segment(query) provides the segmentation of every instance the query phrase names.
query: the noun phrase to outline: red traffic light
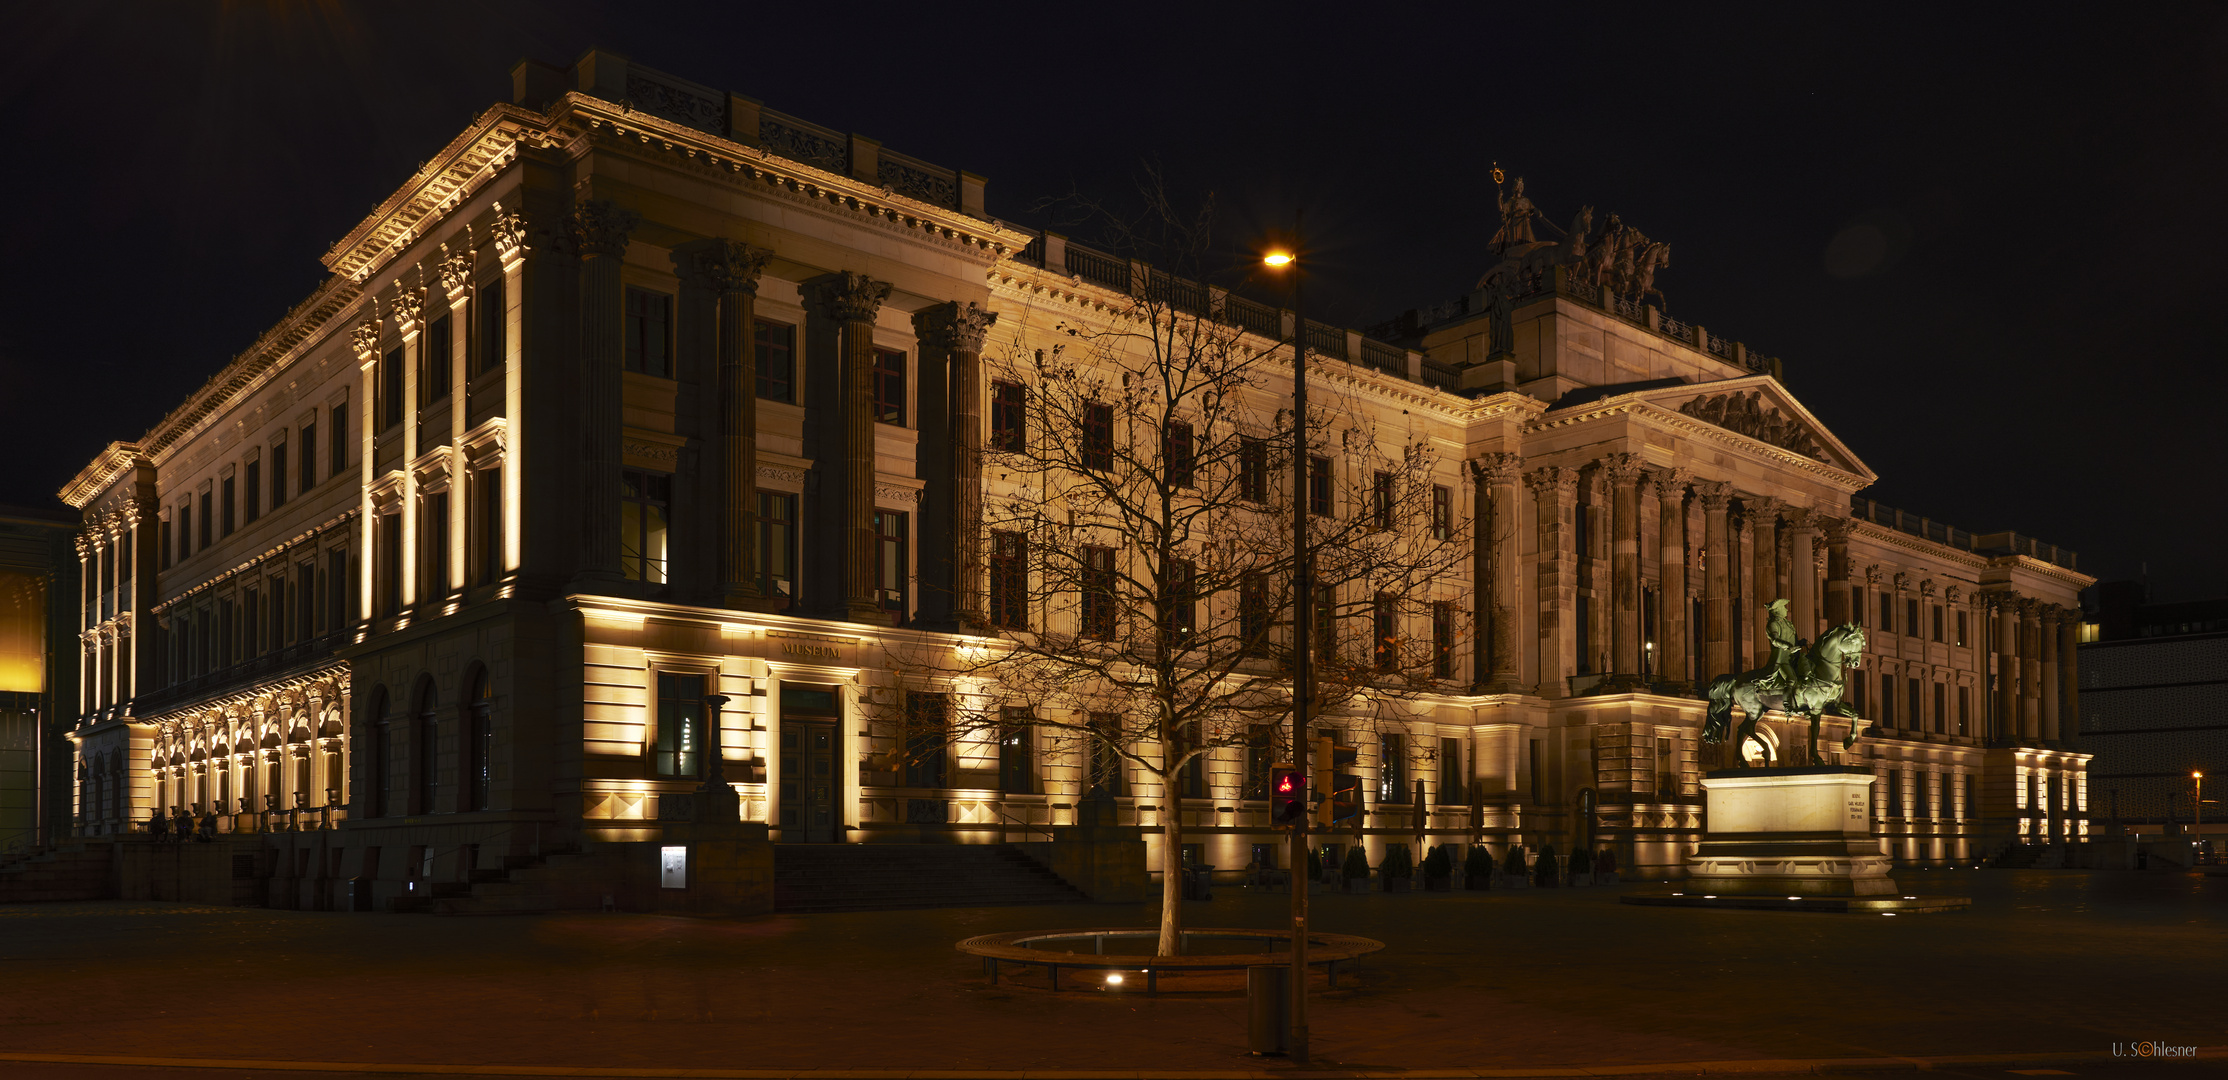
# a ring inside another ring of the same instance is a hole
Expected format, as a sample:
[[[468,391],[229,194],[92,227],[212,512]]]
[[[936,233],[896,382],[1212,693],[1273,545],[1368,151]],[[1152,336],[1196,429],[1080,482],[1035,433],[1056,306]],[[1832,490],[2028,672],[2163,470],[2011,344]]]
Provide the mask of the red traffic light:
[[[1270,798],[1271,824],[1279,826],[1292,826],[1304,821],[1307,813],[1305,774],[1287,765],[1273,768],[1270,780]]]

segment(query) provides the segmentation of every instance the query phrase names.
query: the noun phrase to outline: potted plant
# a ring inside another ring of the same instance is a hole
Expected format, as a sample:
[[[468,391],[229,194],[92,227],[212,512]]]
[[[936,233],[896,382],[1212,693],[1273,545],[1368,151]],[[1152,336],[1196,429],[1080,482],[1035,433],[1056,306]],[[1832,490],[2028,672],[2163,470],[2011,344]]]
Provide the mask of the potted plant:
[[[1527,888],[1530,884],[1525,853],[1521,845],[1511,844],[1506,852],[1501,870],[1501,880],[1495,884],[1507,888]]]
[[[1534,884],[1539,887],[1557,887],[1560,883],[1560,871],[1559,858],[1553,844],[1548,844],[1543,846],[1534,863]]]
[[[1370,868],[1361,845],[1357,844],[1349,848],[1347,856],[1341,870],[1341,887],[1344,892],[1366,892]]]
[[[1453,867],[1452,857],[1445,844],[1433,848],[1422,864],[1425,884],[1427,891],[1450,891]]]
[[[1486,845],[1478,844],[1470,847],[1463,869],[1466,890],[1485,890],[1490,888],[1494,871],[1494,864]]]
[[[1384,892],[1404,892],[1410,889],[1415,867],[1404,845],[1392,845],[1379,868]]]
[[[1593,884],[1593,873],[1592,852],[1583,846],[1575,849],[1569,864],[1568,884],[1575,886],[1589,886]]]
[[[1595,859],[1594,870],[1596,884],[1617,884],[1619,880],[1614,849],[1604,848]]]

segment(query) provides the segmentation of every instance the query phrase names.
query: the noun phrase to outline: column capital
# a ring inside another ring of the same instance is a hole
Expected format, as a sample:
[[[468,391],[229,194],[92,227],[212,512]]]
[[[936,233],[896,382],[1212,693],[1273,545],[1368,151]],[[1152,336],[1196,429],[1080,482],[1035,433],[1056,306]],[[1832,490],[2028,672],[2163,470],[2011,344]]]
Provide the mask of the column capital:
[[[1642,458],[1637,454],[1626,452],[1619,452],[1604,456],[1597,464],[1601,471],[1613,484],[1628,485],[1636,483],[1643,470]]]
[[[761,273],[772,254],[769,250],[755,247],[732,239],[714,238],[685,245],[676,251],[676,263],[683,263],[682,269],[712,291],[722,294],[755,293]]]
[[[1776,520],[1782,510],[1786,507],[1786,503],[1775,496],[1765,495],[1752,495],[1744,493],[1740,496],[1745,517],[1755,524],[1765,524]]]
[[[352,345],[359,359],[367,362],[375,356],[382,332],[382,322],[377,316],[375,303],[371,315],[353,328],[350,332]]]
[[[913,320],[917,335],[923,346],[957,352],[980,354],[988,332],[997,320],[997,315],[974,302],[955,302],[930,307],[914,315]]]
[[[892,288],[890,283],[873,280],[866,275],[850,271],[844,271],[816,280],[806,291],[808,303],[818,308],[831,319],[841,322],[874,322],[881,305],[889,296]]]
[[[447,244],[443,243],[439,248],[439,255],[436,261],[437,277],[447,298],[453,304],[462,300],[469,282],[472,259],[463,251],[452,252]]]
[[[1537,494],[1547,494],[1552,491],[1567,496],[1574,493],[1578,477],[1575,469],[1563,466],[1545,466],[1524,474],[1524,483]]]
[[[1469,467],[1474,478],[1490,485],[1513,485],[1519,481],[1522,462],[1521,456],[1513,453],[1495,452],[1482,454],[1470,460]]]
[[[1813,508],[1780,502],[1779,511],[1783,520],[1791,530],[1814,532],[1818,531],[1820,517]]]
[[[491,227],[491,239],[499,257],[507,269],[512,268],[529,249],[527,228],[523,216],[515,210],[505,210],[500,200],[493,202],[494,217]]]
[[[1864,569],[1864,578],[1868,586],[1877,585],[1882,578],[1883,572],[1879,564],[1867,564]]]
[[[577,205],[567,219],[568,228],[583,256],[617,257],[624,254],[630,233],[640,224],[640,213],[618,206],[609,199],[588,199]]]
[[[1733,485],[1727,481],[1695,481],[1693,487],[1706,512],[1713,514],[1722,514],[1727,510],[1733,497]]]
[[[424,304],[423,292],[416,286],[408,286],[399,289],[389,303],[389,309],[397,322],[397,329],[407,335],[418,327]]]
[[[1659,468],[1649,470],[1646,481],[1650,492],[1659,499],[1683,498],[1686,492],[1686,486],[1691,480],[1691,472],[1681,468]]]
[[[1828,542],[1834,544],[1846,544],[1849,539],[1853,524],[1852,519],[1844,516],[1830,516],[1819,514],[1811,519],[1823,533]]]
[[[2062,621],[2065,609],[2059,605],[2044,603],[2037,603],[2037,615],[2045,628],[2054,628]]]
[[[1960,602],[1964,595],[1961,587],[1955,584],[1951,584],[1944,590],[1943,597],[1946,603],[1954,605]]]
[[[1924,578],[1917,584],[1921,597],[1931,600],[1937,596],[1938,584],[1933,578]]]

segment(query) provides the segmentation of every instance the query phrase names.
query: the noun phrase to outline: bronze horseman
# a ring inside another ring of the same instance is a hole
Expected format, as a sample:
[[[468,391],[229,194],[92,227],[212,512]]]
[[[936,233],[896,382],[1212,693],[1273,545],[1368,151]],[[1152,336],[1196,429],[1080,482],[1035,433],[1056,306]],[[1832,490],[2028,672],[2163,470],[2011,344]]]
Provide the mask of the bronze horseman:
[[[1702,734],[1705,743],[1724,743],[1732,730],[1732,709],[1737,704],[1745,716],[1734,742],[1736,762],[1746,765],[1739,750],[1754,738],[1769,760],[1771,747],[1755,734],[1757,723],[1765,709],[1775,707],[1810,720],[1807,765],[1825,765],[1816,748],[1823,715],[1847,716],[1853,722],[1842,746],[1845,752],[1855,743],[1862,717],[1842,700],[1845,667],[1860,667],[1866,631],[1852,622],[1826,631],[1814,647],[1796,635],[1786,599],[1776,599],[1768,607],[1767,636],[1772,646],[1772,657],[1766,666],[1740,675],[1719,675],[1708,688],[1709,710]]]

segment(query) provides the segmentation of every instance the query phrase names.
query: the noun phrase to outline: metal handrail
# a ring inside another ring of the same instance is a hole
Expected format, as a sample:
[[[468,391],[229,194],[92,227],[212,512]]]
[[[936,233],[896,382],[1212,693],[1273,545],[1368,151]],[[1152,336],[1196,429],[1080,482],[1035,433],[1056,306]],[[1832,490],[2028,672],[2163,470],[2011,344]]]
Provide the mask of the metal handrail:
[[[1005,822],[1009,820],[1021,827],[1025,838],[1032,832],[1043,832],[1049,842],[1056,839],[1049,826],[1035,826],[1016,816],[1008,814],[1004,806],[1000,804],[996,811],[1000,819],[1002,840],[1006,829]]]

